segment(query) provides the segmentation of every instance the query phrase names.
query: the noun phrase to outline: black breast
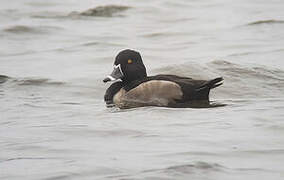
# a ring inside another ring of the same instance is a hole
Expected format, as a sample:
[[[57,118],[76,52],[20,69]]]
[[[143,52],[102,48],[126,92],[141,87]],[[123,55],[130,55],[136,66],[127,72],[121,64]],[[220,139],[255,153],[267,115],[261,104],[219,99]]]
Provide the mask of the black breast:
[[[114,83],[107,89],[105,94],[104,96],[104,100],[108,106],[108,104],[113,104],[113,98],[116,93],[123,87],[123,83],[121,82],[116,82]]]

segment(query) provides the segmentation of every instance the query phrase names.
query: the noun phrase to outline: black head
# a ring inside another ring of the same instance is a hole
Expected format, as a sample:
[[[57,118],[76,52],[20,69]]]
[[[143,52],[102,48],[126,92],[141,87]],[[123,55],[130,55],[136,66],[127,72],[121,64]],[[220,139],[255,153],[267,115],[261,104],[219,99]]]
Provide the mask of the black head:
[[[129,83],[129,82],[147,77],[146,70],[146,69],[143,63],[140,53],[133,50],[127,49],[122,51],[116,56],[114,64],[114,69],[112,73],[108,77],[104,79],[104,82],[106,82],[120,79],[121,81],[125,83]]]

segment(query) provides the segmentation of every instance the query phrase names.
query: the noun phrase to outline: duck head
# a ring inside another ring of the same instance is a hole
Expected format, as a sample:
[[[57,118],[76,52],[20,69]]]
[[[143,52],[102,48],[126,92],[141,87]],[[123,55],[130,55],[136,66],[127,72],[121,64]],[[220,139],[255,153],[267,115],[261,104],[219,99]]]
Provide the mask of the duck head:
[[[131,82],[132,81],[140,79],[147,77],[146,69],[143,63],[140,53],[136,51],[128,49],[119,52],[115,59],[114,66],[114,68],[111,74],[104,79],[103,82],[114,81],[119,80],[126,84]]]

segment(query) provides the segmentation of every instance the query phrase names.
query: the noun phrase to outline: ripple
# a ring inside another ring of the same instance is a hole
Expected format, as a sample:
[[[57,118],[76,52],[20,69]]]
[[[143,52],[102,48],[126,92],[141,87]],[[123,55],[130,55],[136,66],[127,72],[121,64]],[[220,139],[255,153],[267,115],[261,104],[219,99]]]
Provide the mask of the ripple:
[[[4,29],[5,32],[14,33],[18,33],[16,34],[21,33],[42,33],[43,31],[39,29],[29,26],[20,25],[16,25],[16,26],[9,27]]]
[[[59,104],[70,105],[81,105],[83,103],[73,102],[63,102]]]
[[[52,26],[34,26],[18,25],[14,25],[3,29],[4,33],[5,32],[16,34],[41,34],[46,33],[51,30],[58,30],[63,28]]]
[[[69,16],[78,16],[76,15],[83,16],[88,16],[105,17],[112,17],[118,13],[121,12],[128,10],[130,8],[129,6],[111,5],[107,5],[105,6],[100,6],[93,8],[87,10],[82,12],[77,12],[75,11],[70,13]]]
[[[223,171],[228,168],[226,168],[223,166],[219,164],[215,163],[211,163],[199,161],[189,164],[187,164],[171,166],[161,169],[152,169],[143,171],[142,174],[147,173],[157,172],[175,175],[186,175],[193,174],[197,172],[212,171]]]
[[[261,20],[252,22],[247,24],[247,25],[251,26],[249,25],[254,25],[269,24],[283,24],[284,22],[283,20],[277,20],[271,19],[269,20]]]
[[[125,11],[131,8],[132,7],[127,6],[117,5],[108,5],[104,6],[98,6],[94,8],[91,8],[87,10],[81,12],[75,11],[73,11],[67,14],[65,14],[57,12],[42,12],[31,15],[32,18],[45,19],[71,19],[76,20],[81,19],[86,20],[87,17],[122,17],[122,15],[120,13]]]
[[[254,155],[261,154],[267,154],[271,155],[274,154],[272,155],[280,154],[280,155],[284,153],[284,149],[261,149],[259,150],[250,150],[244,151],[241,153],[246,153]]]
[[[4,83],[10,78],[8,76],[4,75],[0,75],[0,84]]]
[[[18,85],[25,86],[36,86],[51,85],[61,85],[65,83],[62,82],[52,81],[49,79],[43,78],[39,78],[37,79],[26,79],[14,80]]]
[[[268,66],[260,65],[253,64],[243,65],[225,60],[214,60],[203,65],[191,62],[182,64],[166,66],[152,70],[152,73],[164,73],[190,77],[196,79],[209,79],[215,77],[222,76],[224,79],[224,85],[220,86],[221,87],[214,91],[214,93],[218,99],[228,99],[244,97],[255,98],[267,98],[276,97],[278,98],[283,97],[284,79],[284,72],[282,69],[269,67]],[[226,103],[217,104],[218,102],[209,103],[211,104],[206,104],[196,105],[194,104],[190,107],[206,107],[204,108],[213,107],[218,107],[226,105]]]
[[[263,66],[246,67],[236,64],[227,61],[221,60],[215,60],[217,61],[213,61],[209,64],[212,66],[214,64],[217,69],[222,71],[223,73],[227,73],[231,74],[232,77],[238,77],[247,76],[252,79],[265,80],[276,80],[277,82],[282,81],[284,81],[284,71],[283,71],[279,69],[274,69]]]
[[[198,161],[199,162],[193,163],[195,164],[190,164],[174,166],[169,167],[164,170],[169,171],[175,171],[185,173],[191,172],[195,170],[195,169],[204,170],[222,170],[220,169],[224,167],[216,163],[210,163]]]
[[[57,81],[52,80],[47,78],[18,78],[9,77],[4,75],[0,75],[0,84],[3,83],[3,85],[8,86],[12,85],[13,86],[58,86],[66,84],[65,82]]]
[[[16,157],[14,158],[10,158],[2,160],[2,162],[7,162],[19,160],[47,160],[54,159],[56,158],[51,158],[37,157]]]
[[[84,135],[84,136],[88,135],[94,137],[131,137],[135,138],[144,137],[145,135],[145,133],[141,131],[134,130],[128,129],[122,129],[104,130],[95,130],[87,129],[84,127],[80,127],[74,128],[74,126],[70,127],[66,127],[65,129],[59,130],[65,134],[68,133],[78,136],[76,135]]]

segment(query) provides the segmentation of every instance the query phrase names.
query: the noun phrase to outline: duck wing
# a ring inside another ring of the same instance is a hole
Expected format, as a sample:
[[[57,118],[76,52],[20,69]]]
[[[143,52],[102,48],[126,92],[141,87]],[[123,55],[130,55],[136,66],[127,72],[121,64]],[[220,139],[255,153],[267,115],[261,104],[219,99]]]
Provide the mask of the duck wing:
[[[172,103],[176,101],[181,99],[183,95],[181,87],[176,83],[174,82],[163,80],[150,80],[142,83],[128,91],[126,91],[123,87],[114,97],[114,102],[118,107],[123,108],[128,108],[146,106],[167,106]]]
[[[223,78],[221,77],[219,77],[212,80],[207,81],[205,80],[192,80],[194,79],[189,80],[177,81],[177,83],[181,86],[183,91],[183,95],[182,102],[193,101],[209,101],[209,94],[210,90],[219,86],[223,84]]]
[[[187,77],[183,77],[174,75],[156,75],[158,76],[154,76],[148,77],[148,80],[163,80],[167,81],[174,82],[179,85],[182,91],[183,95],[181,99],[176,102],[178,102],[182,103],[192,101],[209,101],[209,94],[210,90],[219,86],[222,85],[223,78],[221,77],[216,78],[208,81],[209,80],[198,80]]]

